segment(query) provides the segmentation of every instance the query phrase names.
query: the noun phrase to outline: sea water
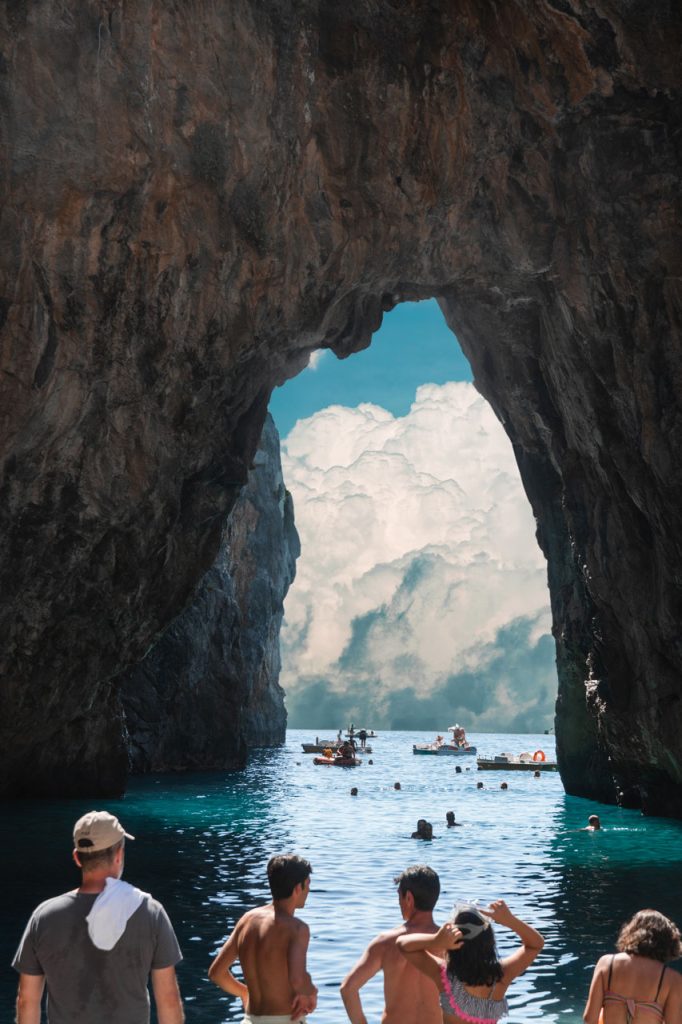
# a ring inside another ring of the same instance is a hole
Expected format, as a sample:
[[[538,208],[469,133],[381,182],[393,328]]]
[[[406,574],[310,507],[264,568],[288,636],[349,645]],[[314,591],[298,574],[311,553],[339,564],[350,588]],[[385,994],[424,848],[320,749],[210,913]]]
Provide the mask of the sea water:
[[[302,916],[310,926],[309,970],[320,991],[315,1018],[322,1024],[342,1024],[346,1019],[337,986],[373,936],[400,923],[394,876],[411,863],[428,863],[440,874],[442,891],[435,917],[442,922],[456,900],[506,899],[513,912],[541,930],[547,942],[536,962],[510,989],[511,1021],[580,1022],[595,959],[612,948],[620,924],[637,910],[651,905],[682,923],[681,822],[657,819],[565,796],[558,773],[477,772],[475,758],[413,756],[412,743],[433,740],[431,733],[381,733],[359,767],[344,769],[314,765],[311,755],[303,755],[300,742],[315,739],[309,732],[291,730],[284,748],[256,751],[243,772],[151,776],[133,779],[122,801],[34,801],[3,805],[2,875],[5,887],[1,933],[3,963],[0,1020],[11,1021],[16,978],[8,966],[28,915],[38,902],[78,884],[70,859],[71,824],[87,809],[103,805],[118,815],[137,840],[126,849],[126,878],[165,903],[185,954],[178,972],[189,1024],[205,1024],[241,1020],[240,1004],[207,981],[207,968],[242,912],[268,900],[265,866],[274,853],[295,851],[313,864],[312,889]],[[553,736],[470,735],[482,755],[542,749],[549,760],[555,756]],[[382,984],[378,976],[361,991],[369,1022],[378,1024],[382,1006]],[[434,823],[431,843],[410,838],[420,816]],[[517,940],[508,930],[496,928],[500,953],[509,953]],[[601,816],[603,832],[578,831],[595,811]],[[444,818],[453,809],[462,827],[447,829]]]

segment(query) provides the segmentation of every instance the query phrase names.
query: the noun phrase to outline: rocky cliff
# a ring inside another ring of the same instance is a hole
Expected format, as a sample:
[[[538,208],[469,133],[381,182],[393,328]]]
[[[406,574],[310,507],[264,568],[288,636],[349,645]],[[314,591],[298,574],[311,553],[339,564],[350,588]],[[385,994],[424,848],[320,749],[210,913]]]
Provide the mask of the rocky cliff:
[[[557,735],[562,776],[570,792],[640,805],[652,813],[682,814],[680,378],[681,262],[679,239],[680,50],[682,23],[677,5],[605,0],[371,0],[189,0],[182,4],[144,0],[29,0],[4,4],[0,13],[3,208],[0,217],[1,672],[0,741],[3,792],[111,792],[121,788],[127,756],[118,717],[117,677],[179,613],[216,557],[227,513],[247,475],[273,385],[296,373],[320,345],[344,356],[368,344],[385,311],[401,300],[437,295],[513,445],[547,558],[559,668]]]
[[[295,573],[295,563],[300,551],[291,498],[283,484],[277,430],[268,416],[249,477],[230,515],[216,561],[204,576],[192,604],[178,616],[140,664],[123,675],[120,686],[133,772],[215,767],[242,767],[249,747],[275,745],[284,741],[286,726],[284,695],[278,681],[280,668],[279,637],[284,598]]]

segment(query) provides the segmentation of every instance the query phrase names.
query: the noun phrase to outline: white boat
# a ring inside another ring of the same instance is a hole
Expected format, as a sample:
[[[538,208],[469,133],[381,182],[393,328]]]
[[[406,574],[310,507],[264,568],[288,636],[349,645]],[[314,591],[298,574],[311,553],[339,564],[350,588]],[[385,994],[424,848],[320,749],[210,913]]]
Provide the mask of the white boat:
[[[510,753],[503,753],[491,758],[477,758],[477,766],[479,770],[526,771],[558,771],[557,762],[547,760],[543,750],[538,750],[533,753],[525,752],[518,755]]]
[[[465,730],[457,724],[448,728],[447,732],[452,733],[452,742],[447,742],[442,735],[437,735],[433,743],[427,744],[413,744],[413,754],[422,755],[463,757],[477,754],[477,748],[469,744],[466,738]]]

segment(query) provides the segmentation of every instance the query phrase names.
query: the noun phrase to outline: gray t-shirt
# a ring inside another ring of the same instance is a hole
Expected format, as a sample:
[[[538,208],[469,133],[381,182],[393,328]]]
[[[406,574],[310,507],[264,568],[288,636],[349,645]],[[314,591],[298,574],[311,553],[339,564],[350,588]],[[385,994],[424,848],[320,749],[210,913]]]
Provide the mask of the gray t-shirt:
[[[13,967],[20,973],[46,977],[48,1024],[148,1024],[150,1017],[147,983],[151,970],[174,966],[183,958],[170,921],[162,905],[147,895],[128,921],[124,933],[111,951],[103,951],[94,946],[89,936],[86,919],[96,899],[96,894],[81,894],[74,891],[45,901],[34,911],[28,923],[13,962]]]

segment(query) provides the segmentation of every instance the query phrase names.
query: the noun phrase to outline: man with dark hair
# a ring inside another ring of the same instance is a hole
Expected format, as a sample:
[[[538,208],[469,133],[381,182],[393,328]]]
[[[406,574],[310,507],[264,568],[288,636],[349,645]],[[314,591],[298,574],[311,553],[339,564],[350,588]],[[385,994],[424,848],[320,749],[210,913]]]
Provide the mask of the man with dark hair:
[[[436,933],[438,929],[432,914],[440,893],[439,878],[435,871],[424,865],[416,865],[408,868],[395,878],[400,909],[404,923],[391,931],[380,934],[370,943],[358,962],[342,982],[341,995],[351,1024],[367,1024],[360,998],[360,990],[378,971],[383,971],[385,1006],[381,1024],[441,1024],[442,1018],[437,988],[403,957],[396,945],[398,936],[413,932]]]
[[[43,902],[32,914],[12,965],[20,973],[16,1024],[40,1024],[42,996],[46,988],[48,1024],[147,1024],[151,1018],[147,985],[150,975],[159,1024],[183,1024],[184,1015],[174,967],[182,958],[173,929],[162,905],[147,894],[121,880],[124,864],[125,839],[133,839],[114,816],[104,811],[90,811],[75,824],[73,859],[82,872],[80,888]]]
[[[273,898],[272,903],[247,912],[239,921],[209,968],[208,978],[225,991],[241,998],[245,1011],[244,1024],[288,1024],[293,1021],[305,1021],[305,1014],[315,1010],[317,991],[307,971],[306,957],[309,940],[309,929],[305,923],[295,918],[295,911],[304,907],[310,888],[311,865],[306,859],[293,855],[271,857],[267,867],[268,880]],[[238,958],[246,981],[241,982],[231,974],[230,967]]]

